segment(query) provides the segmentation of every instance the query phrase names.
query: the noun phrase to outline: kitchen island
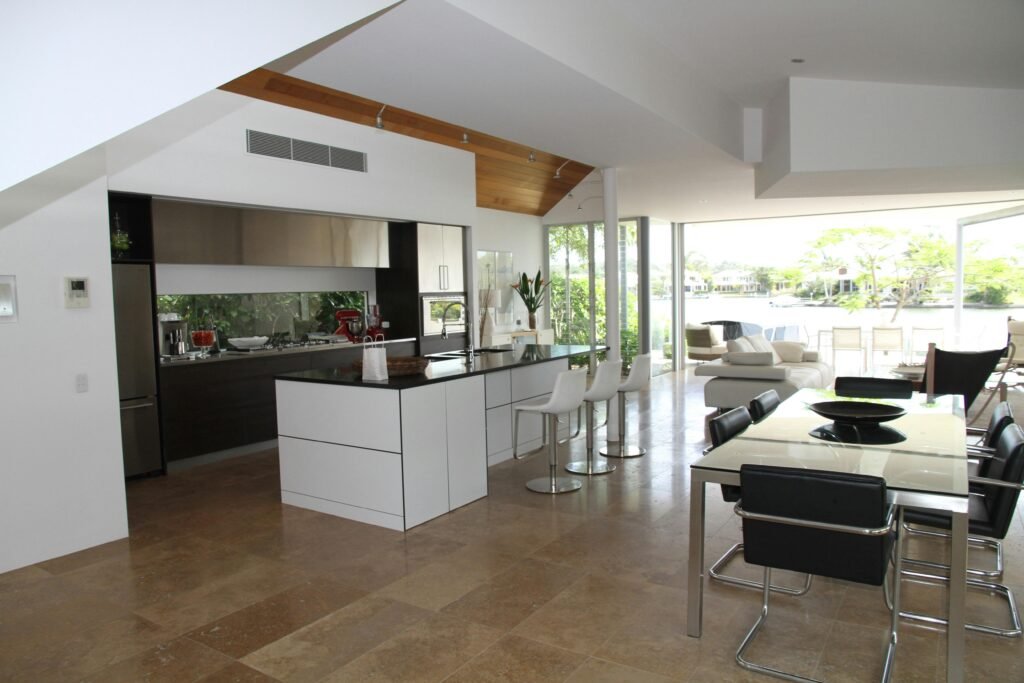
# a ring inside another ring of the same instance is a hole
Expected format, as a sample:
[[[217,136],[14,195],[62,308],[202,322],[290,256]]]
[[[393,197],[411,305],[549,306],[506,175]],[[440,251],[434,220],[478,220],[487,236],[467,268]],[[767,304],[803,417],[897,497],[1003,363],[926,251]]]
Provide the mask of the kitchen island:
[[[276,377],[278,438],[282,502],[393,529],[403,531],[487,495],[487,465],[511,456],[512,405],[548,395],[559,372],[568,368],[568,357],[590,353],[590,346],[526,345],[481,353],[469,363],[463,358],[433,360],[422,374],[392,377],[380,382],[363,382],[360,373],[348,367],[292,372]],[[540,420],[522,420],[520,442],[524,449],[540,446]]]

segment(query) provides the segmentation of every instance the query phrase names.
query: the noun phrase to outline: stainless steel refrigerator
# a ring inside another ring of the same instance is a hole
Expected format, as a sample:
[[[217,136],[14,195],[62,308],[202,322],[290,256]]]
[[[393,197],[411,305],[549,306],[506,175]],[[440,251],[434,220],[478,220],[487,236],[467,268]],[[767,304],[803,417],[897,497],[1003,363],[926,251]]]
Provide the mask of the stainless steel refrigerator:
[[[115,326],[124,468],[126,477],[164,472],[164,464],[161,450],[156,369],[155,313],[153,309],[151,266],[147,264],[113,264],[112,268]]]

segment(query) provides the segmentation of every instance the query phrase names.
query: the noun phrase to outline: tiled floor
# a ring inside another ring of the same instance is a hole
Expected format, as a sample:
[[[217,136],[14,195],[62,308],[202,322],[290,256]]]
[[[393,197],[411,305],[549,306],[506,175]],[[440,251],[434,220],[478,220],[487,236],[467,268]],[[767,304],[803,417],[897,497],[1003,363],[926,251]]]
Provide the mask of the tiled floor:
[[[279,504],[276,452],[235,459],[128,486],[131,538],[0,575],[0,679],[7,681],[504,681],[635,682],[765,680],[738,669],[732,653],[759,610],[759,593],[712,584],[706,591],[704,638],[685,637],[688,467],[703,447],[704,410],[699,383],[683,373],[653,379],[651,390],[639,398],[639,440],[650,450],[646,457],[621,462],[616,473],[586,482],[582,491],[553,498],[528,492],[523,482],[546,471],[543,456],[490,468],[489,497],[403,534]],[[818,579],[807,597],[774,599],[772,618],[750,654],[753,659],[834,681],[875,680],[880,672],[887,615],[878,589]],[[942,634],[905,623],[901,629],[896,672],[897,681],[943,681],[945,650]],[[1024,641],[970,635],[967,680],[1024,681]],[[709,494],[708,556],[714,558],[738,538],[739,527],[727,504]],[[1024,595],[1024,526],[1019,515],[1007,544],[1008,582]],[[943,590],[906,584],[905,605],[942,607]],[[1004,618],[987,595],[969,594],[969,616]],[[583,438],[570,446],[580,456]]]

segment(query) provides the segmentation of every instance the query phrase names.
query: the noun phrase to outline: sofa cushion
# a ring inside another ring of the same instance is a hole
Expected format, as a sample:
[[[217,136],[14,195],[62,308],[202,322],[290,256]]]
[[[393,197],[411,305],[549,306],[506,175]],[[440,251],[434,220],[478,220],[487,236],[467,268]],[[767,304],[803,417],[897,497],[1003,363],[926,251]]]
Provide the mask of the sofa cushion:
[[[722,360],[732,364],[748,366],[768,366],[775,365],[775,361],[773,355],[767,352],[757,351],[753,352],[731,352],[726,354]]]
[[[789,366],[781,365],[760,365],[756,366],[746,365],[740,365],[715,361],[697,367],[694,371],[695,375],[702,376],[713,376],[729,378],[753,378],[763,380],[786,380],[790,375],[791,370]]]
[[[797,363],[804,361],[804,352],[805,346],[802,342],[788,341],[774,341],[770,343],[782,360],[782,362],[792,362]]]
[[[727,341],[727,348],[728,352],[753,352],[755,349],[747,338],[743,337],[741,337]]]
[[[771,342],[769,342],[761,333],[744,337],[751,345],[755,351],[771,353],[775,364],[781,363],[783,360],[779,354],[775,350]]]

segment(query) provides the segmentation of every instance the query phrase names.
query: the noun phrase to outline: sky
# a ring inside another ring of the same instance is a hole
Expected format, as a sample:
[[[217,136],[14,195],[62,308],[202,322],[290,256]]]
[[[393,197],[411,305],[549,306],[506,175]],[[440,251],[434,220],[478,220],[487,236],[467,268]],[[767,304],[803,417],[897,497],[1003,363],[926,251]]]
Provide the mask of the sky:
[[[932,227],[943,230],[951,241],[955,239],[957,219],[1015,206],[1024,206],[1017,202],[998,203],[890,211],[879,211],[818,216],[687,224],[684,233],[684,253],[697,252],[707,257],[712,264],[725,260],[752,265],[770,265],[783,266],[795,263],[808,251],[807,245],[825,229],[844,227],[868,227],[873,226],[921,228]],[[965,230],[965,240],[982,240],[984,245],[979,255],[989,257],[1006,254],[1008,246],[1019,255],[1024,247],[1024,214],[1010,218],[969,226]]]

